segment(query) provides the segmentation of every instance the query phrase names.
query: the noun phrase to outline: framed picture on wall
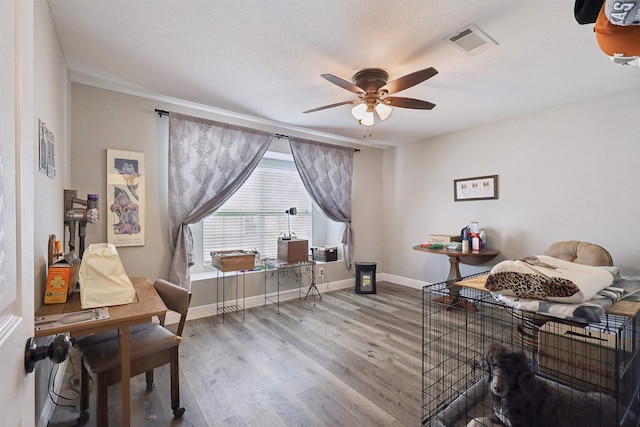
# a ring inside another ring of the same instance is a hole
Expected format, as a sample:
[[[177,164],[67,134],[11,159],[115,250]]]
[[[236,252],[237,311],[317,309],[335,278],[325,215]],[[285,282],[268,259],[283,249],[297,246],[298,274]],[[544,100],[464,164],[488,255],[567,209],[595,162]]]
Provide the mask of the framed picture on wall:
[[[107,207],[106,217],[107,229],[107,241],[117,246],[145,246],[146,191],[145,178],[146,173],[145,164],[145,153],[119,150],[107,149],[107,189],[106,193]]]
[[[39,119],[39,171],[51,178],[55,178],[55,153],[54,136],[52,132],[47,129],[46,124]]]
[[[459,179],[454,179],[454,201],[473,200],[498,199],[498,175],[490,175],[488,176],[484,176],[471,178]]]

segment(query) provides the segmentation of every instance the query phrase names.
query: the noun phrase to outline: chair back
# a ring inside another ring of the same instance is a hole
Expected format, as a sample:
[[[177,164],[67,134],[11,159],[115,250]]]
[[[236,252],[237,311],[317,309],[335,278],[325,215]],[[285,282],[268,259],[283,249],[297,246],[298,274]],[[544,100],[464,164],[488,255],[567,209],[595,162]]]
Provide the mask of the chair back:
[[[585,265],[598,266],[614,266],[611,254],[604,248],[598,245],[592,243],[580,241],[559,241],[550,245],[544,253],[545,255]]]
[[[181,314],[176,335],[181,336],[183,331],[191,298],[191,293],[186,289],[162,279],[159,279],[154,282],[154,287],[169,310]],[[160,322],[164,327],[165,316],[160,317]]]

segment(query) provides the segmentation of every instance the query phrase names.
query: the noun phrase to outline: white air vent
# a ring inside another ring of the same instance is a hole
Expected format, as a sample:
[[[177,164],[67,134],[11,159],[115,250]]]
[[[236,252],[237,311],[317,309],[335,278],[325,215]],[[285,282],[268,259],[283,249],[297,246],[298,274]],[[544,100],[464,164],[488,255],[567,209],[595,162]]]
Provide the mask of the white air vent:
[[[481,30],[475,25],[472,24],[461,30],[455,34],[448,37],[445,39],[461,50],[469,55],[474,55],[496,46],[499,44]]]

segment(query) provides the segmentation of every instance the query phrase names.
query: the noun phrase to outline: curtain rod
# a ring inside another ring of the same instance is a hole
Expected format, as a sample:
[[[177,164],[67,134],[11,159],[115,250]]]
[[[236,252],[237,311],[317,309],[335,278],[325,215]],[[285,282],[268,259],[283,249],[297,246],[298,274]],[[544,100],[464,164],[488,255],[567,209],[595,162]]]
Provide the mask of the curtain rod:
[[[165,110],[157,109],[155,109],[155,112],[161,117],[166,115],[167,117],[169,114],[169,112]],[[274,136],[279,139],[282,138],[287,138],[288,140],[289,136],[287,135],[275,133]],[[359,149],[355,149],[354,147],[354,152],[358,152],[362,151]]]
[[[275,133],[274,136],[279,139],[284,138],[289,139],[289,135],[279,134]],[[353,151],[355,152],[359,152],[362,150],[354,148]]]

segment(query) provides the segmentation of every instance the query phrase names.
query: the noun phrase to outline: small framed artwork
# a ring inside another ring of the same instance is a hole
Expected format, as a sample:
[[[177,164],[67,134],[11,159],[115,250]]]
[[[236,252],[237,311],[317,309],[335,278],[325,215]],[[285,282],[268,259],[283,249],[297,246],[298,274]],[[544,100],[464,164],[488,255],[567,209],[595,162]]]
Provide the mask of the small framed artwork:
[[[145,153],[119,150],[107,149],[107,218],[107,241],[117,246],[145,246],[146,191],[145,178],[146,173],[145,166]]]
[[[54,178],[56,173],[55,166],[55,153],[54,136],[52,132],[48,130],[45,123],[39,120],[39,171],[51,178]]]
[[[475,200],[498,199],[498,175],[490,175],[486,176],[460,179],[454,179],[454,201]]]

